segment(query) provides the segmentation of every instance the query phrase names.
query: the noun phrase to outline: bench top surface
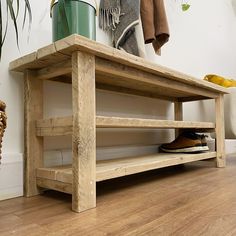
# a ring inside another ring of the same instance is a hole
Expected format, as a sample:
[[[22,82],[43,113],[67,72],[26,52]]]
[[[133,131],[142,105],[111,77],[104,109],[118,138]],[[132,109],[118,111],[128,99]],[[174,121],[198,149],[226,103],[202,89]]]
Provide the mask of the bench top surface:
[[[41,48],[34,52],[19,58],[11,62],[9,69],[12,71],[23,72],[28,69],[35,70],[47,67],[67,60],[71,58],[73,52],[77,51],[81,51],[93,54],[97,57],[101,58],[144,71],[159,76],[159,77],[171,79],[182,83],[199,87],[199,89],[203,89],[218,93],[226,94],[229,93],[227,89],[209,82],[195,78],[191,76],[168,68],[151,62],[144,59],[127,53],[117,49],[111,47],[86,38],[82,36],[78,35],[72,35],[68,37],[51,44],[42,48]]]

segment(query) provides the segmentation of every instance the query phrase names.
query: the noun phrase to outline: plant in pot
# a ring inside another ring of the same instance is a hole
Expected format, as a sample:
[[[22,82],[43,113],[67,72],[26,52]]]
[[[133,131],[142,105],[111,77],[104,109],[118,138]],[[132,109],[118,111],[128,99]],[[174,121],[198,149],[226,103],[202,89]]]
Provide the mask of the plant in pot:
[[[52,30],[53,37],[53,41],[56,41],[72,34],[79,34],[91,39],[96,40],[96,28],[95,19],[97,8],[97,4],[96,0],[52,0],[51,3]]]

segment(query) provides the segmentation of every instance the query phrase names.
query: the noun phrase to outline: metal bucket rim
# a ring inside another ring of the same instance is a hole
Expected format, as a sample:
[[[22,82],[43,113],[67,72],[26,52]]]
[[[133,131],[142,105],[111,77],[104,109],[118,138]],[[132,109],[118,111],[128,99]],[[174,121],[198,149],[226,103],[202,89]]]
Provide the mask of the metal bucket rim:
[[[96,13],[97,9],[96,0],[70,0],[73,1],[83,2],[93,7]],[[57,4],[59,0],[55,0],[55,1],[52,6],[53,9],[54,5],[56,5]]]

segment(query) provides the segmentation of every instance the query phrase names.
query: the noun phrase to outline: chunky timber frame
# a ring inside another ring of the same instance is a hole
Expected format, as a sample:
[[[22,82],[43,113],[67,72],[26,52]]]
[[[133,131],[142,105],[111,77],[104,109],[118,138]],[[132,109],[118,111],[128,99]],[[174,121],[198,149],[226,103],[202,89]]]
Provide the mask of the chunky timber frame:
[[[10,63],[10,71],[24,72],[25,90],[25,166],[24,170],[25,176],[24,184],[25,196],[33,196],[39,194],[43,188],[52,189],[72,194],[72,208],[76,213],[96,207],[96,182],[154,169],[206,159],[215,158],[217,167],[225,167],[224,120],[224,112],[223,95],[229,92],[223,88],[205,81],[199,80],[185,74],[163,67],[140,58],[101,44],[78,35],[72,35],[18,59]],[[98,127],[107,128],[147,128],[157,129],[161,128],[176,129],[176,136],[181,129],[192,129],[197,131],[216,132],[216,151],[196,154],[169,154],[157,153],[153,155],[124,158],[102,161],[96,161],[96,131]],[[175,120],[162,120],[112,117],[96,116],[95,88],[121,93],[167,100],[174,103]],[[72,97],[73,117],[58,117],[44,120],[43,113],[43,80],[57,81],[72,84]],[[72,166],[66,166],[47,168],[43,167],[43,137],[59,135],[72,135],[72,145],[73,161]],[[183,102],[196,101],[206,99],[215,99],[215,122],[201,122],[183,121]]]

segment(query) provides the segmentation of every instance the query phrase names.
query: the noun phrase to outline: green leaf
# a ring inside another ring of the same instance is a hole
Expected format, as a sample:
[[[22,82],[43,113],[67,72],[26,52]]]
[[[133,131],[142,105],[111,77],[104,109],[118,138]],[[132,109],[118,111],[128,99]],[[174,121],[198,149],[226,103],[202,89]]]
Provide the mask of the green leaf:
[[[182,11],[187,11],[190,7],[190,5],[186,3],[184,4],[182,4]]]
[[[0,58],[1,60],[2,48],[3,47],[6,37],[6,36],[8,29],[8,20],[11,20],[13,23],[15,31],[16,39],[16,43],[19,49],[19,43],[18,45],[19,39],[19,37],[18,32],[19,34],[18,26],[19,20],[18,15],[20,11],[21,6],[22,7],[26,8],[24,9],[23,26],[24,27],[26,19],[26,16],[30,17],[29,18],[29,32],[32,20],[32,15],[30,3],[30,0],[0,0]],[[3,19],[2,8],[2,1],[5,1],[6,3],[6,21]],[[3,29],[3,22],[5,22],[7,23],[5,25]]]
[[[6,36],[8,27],[8,7],[7,10],[7,17],[6,17],[7,19],[4,31],[3,32],[2,23],[2,13],[1,4],[1,0],[0,3],[0,60],[1,62],[2,48],[5,41]]]
[[[29,20],[29,31],[30,33],[30,28],[32,21],[32,15],[31,8],[30,4],[28,0],[25,0],[25,8],[23,22],[23,27],[21,28],[24,28],[26,19],[26,15],[28,12]]]
[[[18,29],[16,16],[15,11],[13,5],[13,1],[11,0],[7,0],[7,6],[9,10],[11,18],[14,24],[16,39],[17,45],[19,49],[19,42]]]
[[[16,19],[18,17],[19,11],[19,0],[17,0],[17,8]]]

